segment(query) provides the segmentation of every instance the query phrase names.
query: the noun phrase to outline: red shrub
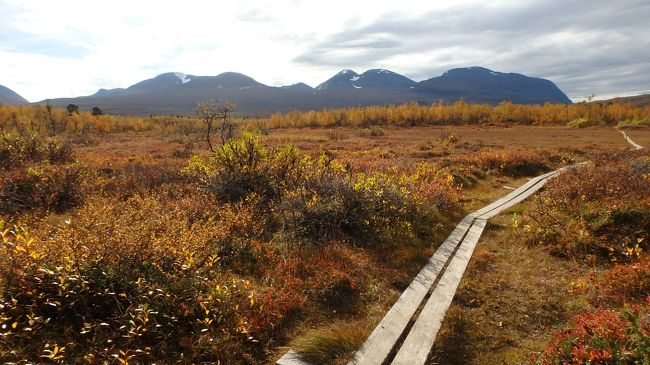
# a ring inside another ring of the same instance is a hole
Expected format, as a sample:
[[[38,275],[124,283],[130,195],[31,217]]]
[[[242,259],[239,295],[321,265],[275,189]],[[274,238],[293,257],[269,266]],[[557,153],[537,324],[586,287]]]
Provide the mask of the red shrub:
[[[619,305],[627,303],[637,303],[643,301],[645,297],[650,291],[650,259],[646,258],[633,263],[624,265],[617,265],[604,274],[600,284],[601,294],[597,301],[602,302]]]
[[[650,309],[650,296],[647,303],[642,306],[638,305],[622,312],[606,310],[601,310],[591,313],[584,313],[577,316],[572,320],[573,327],[556,335],[539,357],[530,361],[531,363],[548,365],[555,364],[569,365],[598,364],[645,364],[650,358],[650,317],[648,317]]]

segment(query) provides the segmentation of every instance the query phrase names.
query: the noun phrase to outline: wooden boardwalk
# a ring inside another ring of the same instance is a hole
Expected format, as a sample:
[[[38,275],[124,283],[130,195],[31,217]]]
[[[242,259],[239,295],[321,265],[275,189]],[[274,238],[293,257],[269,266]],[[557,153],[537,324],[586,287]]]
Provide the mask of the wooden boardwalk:
[[[629,137],[625,131],[621,130],[619,130],[620,134],[621,132],[622,134],[626,140],[632,147],[635,150],[643,149],[644,147],[636,143]]]
[[[464,217],[425,265],[362,345],[348,365],[406,364],[411,365],[424,364],[426,360],[459,284],[488,219],[524,200],[537,191],[551,178],[567,168],[563,168],[534,178],[502,198]],[[310,365],[300,359],[294,351],[290,351],[277,361],[277,365]]]

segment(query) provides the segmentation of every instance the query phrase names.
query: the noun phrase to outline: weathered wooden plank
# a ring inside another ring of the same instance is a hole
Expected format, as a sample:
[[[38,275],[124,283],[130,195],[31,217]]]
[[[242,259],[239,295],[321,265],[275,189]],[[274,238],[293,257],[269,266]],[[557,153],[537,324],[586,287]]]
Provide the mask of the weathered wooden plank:
[[[282,356],[276,363],[278,365],[312,365],[302,360],[297,353],[293,350],[290,350]]]
[[[481,218],[488,219],[493,217],[499,214],[505,210],[519,203],[528,198],[544,186],[549,179],[556,175],[554,173],[553,175],[549,175],[544,178],[539,180],[537,183],[521,193],[498,207],[492,210],[481,215]]]
[[[541,182],[555,174],[555,172],[551,172],[534,178],[530,180],[518,188],[511,192],[505,196],[486,206],[474,212],[477,217],[480,217],[499,208],[500,207],[508,203],[519,196],[527,192]]]
[[[486,223],[485,219],[477,219],[472,226],[435,288],[431,296],[425,305],[393,361],[392,365],[413,365],[424,364],[447,311],[452,301],[458,286]]]
[[[430,351],[448,309],[450,305],[477,243],[482,233],[488,218],[492,217],[522,201],[540,189],[547,181],[559,172],[555,171],[540,176],[531,180],[514,191],[486,207],[475,212],[479,217],[475,221],[449,264],[399,350],[392,363],[396,365],[415,364],[424,364]]]
[[[382,364],[386,359],[433,284],[442,269],[474,221],[474,215],[470,214],[461,221],[429,260],[376,327],[349,363],[351,365],[357,365]]]

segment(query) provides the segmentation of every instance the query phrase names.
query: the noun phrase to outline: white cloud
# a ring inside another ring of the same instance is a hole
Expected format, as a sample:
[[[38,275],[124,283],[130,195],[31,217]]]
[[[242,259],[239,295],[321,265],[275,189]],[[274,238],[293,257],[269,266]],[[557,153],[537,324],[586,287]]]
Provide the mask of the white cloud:
[[[521,59],[510,59],[495,49],[490,55],[495,57],[486,65],[485,51],[463,44],[449,44],[453,35],[446,41],[433,32],[393,39],[392,33],[375,32],[374,38],[347,39],[341,47],[331,46],[322,54],[313,53],[308,62],[296,62],[299,58],[319,44],[328,42],[340,35],[371,27],[381,19],[421,19],[422,14],[451,14],[447,19],[427,19],[428,24],[434,23],[443,28],[482,18],[482,13],[471,11],[480,5],[485,9],[496,9],[509,6],[503,1],[360,1],[338,0],[319,2],[293,0],[233,2],[214,2],[194,0],[176,1],[156,1],[0,0],[0,83],[11,88],[33,102],[47,98],[86,95],[100,88],[124,87],[164,72],[180,72],[199,75],[214,75],[227,71],[241,72],[269,85],[291,84],[302,81],[315,86],[341,69],[340,61],[345,61],[345,67],[361,70],[373,67],[388,68],[418,79],[437,75],[431,71],[441,71],[448,66],[479,64],[505,71]],[[554,33],[539,41],[542,48],[563,43],[563,33]],[[362,57],[369,49],[379,50],[378,65]],[[517,26],[518,19],[503,19],[503,26]],[[546,77],[539,67],[531,70],[537,76]],[[460,8],[467,10],[460,13],[446,11]],[[518,1],[510,8],[517,9],[523,4]],[[420,28],[420,23],[408,25],[416,30]]]

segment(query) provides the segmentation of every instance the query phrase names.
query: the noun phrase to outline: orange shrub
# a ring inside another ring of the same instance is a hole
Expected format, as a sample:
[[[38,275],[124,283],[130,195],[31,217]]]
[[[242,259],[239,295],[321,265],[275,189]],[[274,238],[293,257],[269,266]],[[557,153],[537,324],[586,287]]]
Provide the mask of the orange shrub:
[[[615,265],[612,269],[608,270],[599,281],[598,285],[599,291],[598,296],[594,299],[596,302],[619,306],[625,304],[638,303],[644,300],[650,291],[650,258],[645,258],[632,263],[623,265],[619,264]]]
[[[544,365],[560,364],[565,365],[602,364],[647,364],[650,360],[650,300],[649,296],[647,304],[636,306],[622,312],[602,310],[591,313],[583,313],[573,318],[571,328],[556,335],[539,357],[531,359],[530,363]]]

